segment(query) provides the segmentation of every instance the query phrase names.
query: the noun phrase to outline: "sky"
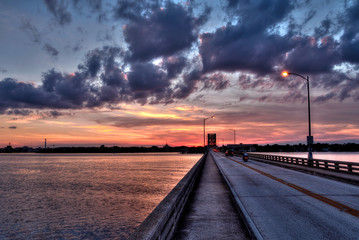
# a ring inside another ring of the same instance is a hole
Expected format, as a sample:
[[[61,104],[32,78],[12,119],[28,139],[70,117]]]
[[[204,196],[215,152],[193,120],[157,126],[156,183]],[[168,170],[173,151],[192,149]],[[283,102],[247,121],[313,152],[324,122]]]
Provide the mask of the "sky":
[[[1,0],[0,5],[0,148],[8,145],[37,147],[43,145],[46,137],[48,146],[162,146],[167,143],[171,146],[203,146],[203,124],[205,117],[216,116],[206,120],[206,133],[217,133],[217,145],[234,143],[234,132],[236,136],[236,143],[253,144],[282,144],[305,143],[308,132],[307,80],[294,75],[284,78],[280,75],[283,69],[309,78],[312,125],[312,133],[315,142],[342,143],[359,142],[359,1],[347,0],[219,0],[207,1],[191,0],[185,1],[135,0]]]

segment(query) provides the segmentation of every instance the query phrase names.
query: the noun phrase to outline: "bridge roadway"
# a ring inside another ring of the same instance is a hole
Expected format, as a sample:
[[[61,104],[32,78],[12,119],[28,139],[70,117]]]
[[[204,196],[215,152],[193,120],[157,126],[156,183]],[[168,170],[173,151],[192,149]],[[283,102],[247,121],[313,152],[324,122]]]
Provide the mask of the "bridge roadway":
[[[251,160],[245,162],[239,157],[226,157],[220,153],[210,152],[209,156],[212,156],[223,175],[237,205],[241,210],[241,215],[255,238],[262,239],[359,239],[359,186],[349,184],[312,175]],[[216,189],[206,188],[207,193],[201,197],[196,195],[204,193],[194,192],[194,199],[202,198],[201,202],[191,199],[175,234],[174,239],[244,239],[248,237],[239,227],[238,235],[234,238],[232,231],[230,236],[221,238],[214,234],[209,238],[210,234],[217,231],[216,226],[212,224],[214,217],[209,217],[209,213],[213,213],[213,208],[221,209],[221,205],[206,205],[206,201],[211,202],[212,193],[216,194]],[[216,172],[212,170],[207,179],[200,179],[199,186],[209,179],[218,177]],[[228,197],[224,192],[223,199]],[[204,167],[203,174],[208,171]],[[203,204],[203,206],[194,206],[198,204]],[[198,215],[202,211],[202,217]],[[219,217],[217,221],[223,221]]]

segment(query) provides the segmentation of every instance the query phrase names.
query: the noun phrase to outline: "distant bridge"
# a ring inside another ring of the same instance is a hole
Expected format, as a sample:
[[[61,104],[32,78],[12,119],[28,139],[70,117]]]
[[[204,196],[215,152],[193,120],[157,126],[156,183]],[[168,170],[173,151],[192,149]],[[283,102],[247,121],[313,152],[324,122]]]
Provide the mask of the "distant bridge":
[[[314,160],[308,163],[307,159],[278,156],[274,157],[269,155],[251,154],[249,162],[244,162],[240,156],[226,157],[222,154],[210,151],[203,156],[198,162],[138,228],[130,239],[301,239],[356,239],[359,235],[359,164],[322,160]]]

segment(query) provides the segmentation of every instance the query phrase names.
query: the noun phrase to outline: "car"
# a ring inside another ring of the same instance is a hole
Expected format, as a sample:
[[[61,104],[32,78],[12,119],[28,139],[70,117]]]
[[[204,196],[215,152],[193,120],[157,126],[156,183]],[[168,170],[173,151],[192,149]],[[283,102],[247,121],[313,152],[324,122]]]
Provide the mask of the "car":
[[[233,156],[233,154],[234,154],[232,149],[228,149],[227,151],[226,149],[225,155],[228,156]]]
[[[247,153],[243,153],[243,159],[244,161],[248,161],[249,158]]]

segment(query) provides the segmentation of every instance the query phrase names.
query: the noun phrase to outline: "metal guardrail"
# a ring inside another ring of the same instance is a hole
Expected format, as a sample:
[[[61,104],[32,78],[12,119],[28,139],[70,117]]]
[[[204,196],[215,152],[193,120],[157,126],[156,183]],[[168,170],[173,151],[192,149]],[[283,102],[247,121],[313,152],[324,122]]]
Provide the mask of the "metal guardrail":
[[[201,171],[205,160],[207,155],[207,153],[202,156],[202,157],[183,178],[141,224],[136,230],[129,238],[131,240],[155,240],[170,239],[172,236],[188,198]]]
[[[339,172],[342,172],[352,174],[359,174],[359,163],[349,162],[338,161],[326,160],[317,159],[309,160],[306,158],[286,156],[271,155],[263,154],[252,153],[248,153],[249,158],[255,158],[273,161],[293,164],[310,167],[328,170]]]

